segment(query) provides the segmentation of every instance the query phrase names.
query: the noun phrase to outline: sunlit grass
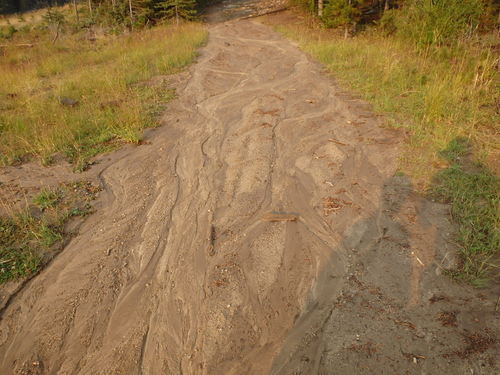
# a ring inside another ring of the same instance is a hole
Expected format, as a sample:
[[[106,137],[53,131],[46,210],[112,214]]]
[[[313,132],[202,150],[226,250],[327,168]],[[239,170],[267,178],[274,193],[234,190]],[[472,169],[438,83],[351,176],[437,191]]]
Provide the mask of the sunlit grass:
[[[277,27],[279,31],[298,42],[302,48],[325,65],[343,87],[354,90],[374,105],[375,110],[385,114],[388,125],[406,128],[410,135],[408,147],[402,158],[402,168],[424,187],[442,163],[438,156],[438,151],[444,149],[455,137],[464,137],[472,142],[477,156],[492,167],[498,154],[499,144],[498,135],[500,119],[497,106],[500,99],[500,94],[495,85],[498,79],[496,68],[498,59],[489,48],[484,48],[480,43],[424,51],[416,49],[405,41],[371,32],[345,39],[321,30],[313,30],[301,24]]]
[[[66,242],[74,234],[65,229],[66,222],[75,217],[84,217],[92,213],[93,209],[91,203],[96,197],[100,189],[88,182],[83,181],[74,183],[62,184],[58,187],[49,189],[43,189],[34,197],[32,202],[27,202],[27,206],[20,210],[14,210],[8,215],[0,215],[0,284],[12,280],[33,275],[56,254],[61,250]]]
[[[500,121],[498,106],[500,95],[498,88],[498,56],[494,54],[492,46],[498,43],[498,37],[484,36],[473,41],[458,43],[452,47],[441,46],[422,50],[399,38],[384,35],[373,30],[349,39],[341,38],[333,32],[320,29],[306,17],[304,21],[291,25],[277,25],[277,29],[286,36],[298,42],[300,47],[325,65],[342,87],[355,91],[374,106],[376,111],[385,115],[386,125],[405,129],[409,135],[401,158],[400,169],[411,177],[418,189],[450,204],[452,217],[458,228],[457,242],[460,246],[461,264],[453,275],[479,286],[484,285],[498,267],[499,235],[499,197],[498,160]]]
[[[140,139],[142,129],[156,125],[158,107],[173,97],[174,92],[163,87],[141,84],[153,76],[173,74],[180,71],[195,59],[197,48],[205,42],[207,34],[203,26],[195,23],[188,23],[178,26],[161,26],[122,36],[108,36],[92,41],[86,39],[83,34],[65,35],[53,44],[49,35],[38,36],[32,48],[11,47],[0,49],[0,164],[10,164],[35,156],[48,164],[55,153],[62,152],[79,168],[83,168],[88,158],[100,152],[111,149],[124,142],[137,143]],[[74,105],[63,105],[64,97],[79,102]],[[18,40],[8,41],[14,45]]]

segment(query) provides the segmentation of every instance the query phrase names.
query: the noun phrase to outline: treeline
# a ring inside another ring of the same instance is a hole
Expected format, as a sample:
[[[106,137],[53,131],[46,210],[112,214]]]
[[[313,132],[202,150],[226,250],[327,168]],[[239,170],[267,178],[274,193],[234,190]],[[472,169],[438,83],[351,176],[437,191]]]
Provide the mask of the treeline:
[[[63,20],[64,16],[56,7],[70,2],[73,11],[76,24],[84,24],[101,23],[113,25],[141,26],[155,23],[160,20],[167,18],[173,18],[177,20],[184,19],[190,20],[195,18],[198,10],[208,4],[212,0],[80,0],[70,0],[66,1],[56,0],[51,1],[37,0],[0,0],[0,14],[5,14],[39,8],[46,8],[49,21],[54,22]]]
[[[66,3],[71,0],[0,0],[0,14],[7,14],[23,12],[44,7],[64,5]]]
[[[495,0],[290,0],[295,4],[299,5],[317,16],[326,27],[344,27],[346,36],[360,30],[365,24],[377,24],[388,33],[397,33],[415,39],[418,44],[442,44],[454,39],[470,36],[477,31],[485,31],[499,27],[499,1]]]

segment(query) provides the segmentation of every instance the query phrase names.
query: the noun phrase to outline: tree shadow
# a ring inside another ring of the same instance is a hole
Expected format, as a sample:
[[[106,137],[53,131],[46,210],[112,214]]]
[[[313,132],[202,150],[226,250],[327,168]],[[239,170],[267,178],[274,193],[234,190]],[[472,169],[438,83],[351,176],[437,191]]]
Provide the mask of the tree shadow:
[[[408,177],[398,174],[385,182],[378,209],[369,217],[354,224],[344,233],[341,244],[332,251],[330,260],[325,263],[313,289],[307,299],[302,313],[288,333],[279,353],[273,361],[272,374],[314,374],[351,373],[355,369],[358,374],[415,372],[415,368],[433,373],[461,373],[465,368],[492,369],[491,345],[487,345],[471,360],[456,353],[464,353],[463,337],[492,337],[490,327],[495,325],[494,308],[487,307],[495,301],[465,284],[459,284],[444,274],[464,273],[463,249],[458,257],[454,222],[461,214],[468,218],[466,224],[489,221],[489,228],[473,232],[472,228],[464,233],[463,224],[459,224],[458,241],[469,240],[463,237],[465,233],[477,241],[477,246],[488,246],[487,253],[499,248],[493,225],[495,215],[492,210],[498,202],[495,193],[498,181],[485,166],[473,160],[469,144],[462,139],[456,139],[440,154],[452,161],[447,169],[439,172],[434,179],[430,198],[442,197],[441,202],[436,202],[416,193]],[[333,265],[341,259],[346,259],[343,275],[332,275]],[[443,317],[459,317],[450,324]],[[466,200],[467,207],[456,201],[460,198]],[[481,253],[470,254],[480,260]],[[476,318],[478,311],[483,320]],[[485,205],[492,205],[486,212]],[[429,337],[441,337],[434,341]],[[477,215],[486,215],[482,220]],[[452,216],[450,221],[450,203]]]

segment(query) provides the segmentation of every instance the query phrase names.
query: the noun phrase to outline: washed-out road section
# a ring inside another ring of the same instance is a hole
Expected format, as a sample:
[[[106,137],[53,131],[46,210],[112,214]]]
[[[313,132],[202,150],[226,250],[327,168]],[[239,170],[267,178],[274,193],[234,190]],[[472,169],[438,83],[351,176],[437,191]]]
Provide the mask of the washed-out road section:
[[[466,331],[491,338],[495,314],[482,312],[481,322],[474,320],[475,305],[489,311],[471,290],[460,288],[439,273],[439,264],[453,252],[449,245],[452,228],[446,218],[446,206],[430,203],[416,196],[404,176],[394,177],[402,134],[384,127],[367,104],[339,90],[318,64],[267,26],[247,19],[210,26],[209,43],[178,89],[178,98],[171,102],[163,118],[164,126],[148,132],[146,145],[128,148],[112,155],[99,177],[104,189],[98,211],[85,222],[79,233],[51,264],[13,296],[2,311],[0,327],[0,374],[245,374],[464,373],[470,369],[491,369],[489,344],[472,359],[459,351],[467,349]],[[454,320],[446,327],[439,317],[443,311],[454,315],[470,330],[458,329]],[[460,298],[470,299],[467,308]]]

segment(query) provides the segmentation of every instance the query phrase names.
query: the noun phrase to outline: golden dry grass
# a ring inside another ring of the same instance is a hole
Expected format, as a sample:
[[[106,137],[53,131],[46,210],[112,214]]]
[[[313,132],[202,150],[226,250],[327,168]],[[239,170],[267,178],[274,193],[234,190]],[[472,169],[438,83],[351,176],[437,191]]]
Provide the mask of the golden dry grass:
[[[305,16],[292,23],[279,24],[275,27],[286,36],[298,42],[300,47],[324,64],[342,87],[355,91],[374,106],[375,110],[385,115],[386,125],[406,129],[409,135],[400,163],[401,172],[410,176],[418,190],[449,204],[451,216],[457,225],[457,241],[462,262],[452,275],[482,287],[498,269],[500,241],[499,192],[500,185],[499,172],[500,121],[498,79],[499,59],[494,47],[498,44],[498,34],[477,36],[474,40],[462,41],[450,46],[418,48],[406,40],[371,30],[355,37],[346,39],[331,31],[319,28],[311,17]]]
[[[443,166],[443,161],[439,158],[438,151],[446,148],[451,141],[459,137],[468,139],[473,146],[476,157],[498,171],[498,157],[500,141],[497,135],[500,129],[498,78],[497,65],[499,60],[487,43],[495,42],[483,39],[449,48],[445,47],[423,50],[419,50],[406,41],[392,37],[385,37],[378,33],[365,33],[355,37],[345,39],[331,32],[313,28],[306,21],[302,23],[278,26],[278,30],[290,38],[297,41],[302,48],[325,65],[343,87],[353,90],[374,105],[376,111],[385,114],[388,125],[407,129],[410,134],[408,146],[401,162],[402,169],[413,177],[423,187],[427,185],[435,172]]]
[[[91,41],[82,34],[64,34],[53,44],[50,33],[30,34],[34,46],[30,48],[16,47],[17,43],[26,39],[24,35],[16,35],[5,48],[0,48],[0,164],[9,164],[34,156],[48,163],[55,153],[62,152],[71,160],[81,166],[92,155],[111,148],[118,143],[139,141],[142,129],[155,125],[158,108],[175,95],[172,91],[138,84],[157,75],[168,75],[178,72],[194,60],[196,56],[196,49],[205,42],[207,34],[203,25],[195,23],[187,23],[179,26],[160,26],[120,36],[107,36]],[[61,98],[69,98],[79,102],[76,106],[61,105]]]

